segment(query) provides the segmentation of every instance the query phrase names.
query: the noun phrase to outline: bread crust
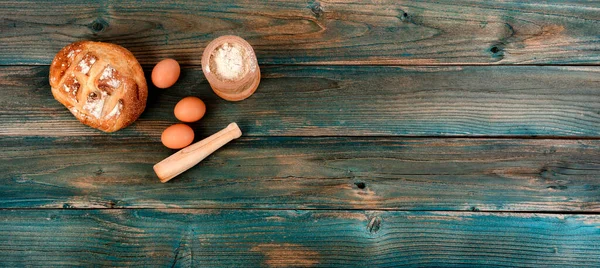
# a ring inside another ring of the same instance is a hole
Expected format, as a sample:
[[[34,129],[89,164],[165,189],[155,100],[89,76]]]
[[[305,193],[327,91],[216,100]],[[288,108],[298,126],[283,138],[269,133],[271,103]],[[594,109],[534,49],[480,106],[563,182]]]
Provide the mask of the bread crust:
[[[138,62],[131,52],[124,48],[115,44],[89,41],[80,41],[68,45],[59,51],[53,60],[50,69],[49,78],[53,96],[57,100],[70,110],[73,115],[83,123],[91,127],[107,132],[113,132],[123,128],[134,122],[145,109],[148,93],[147,86],[143,70]]]

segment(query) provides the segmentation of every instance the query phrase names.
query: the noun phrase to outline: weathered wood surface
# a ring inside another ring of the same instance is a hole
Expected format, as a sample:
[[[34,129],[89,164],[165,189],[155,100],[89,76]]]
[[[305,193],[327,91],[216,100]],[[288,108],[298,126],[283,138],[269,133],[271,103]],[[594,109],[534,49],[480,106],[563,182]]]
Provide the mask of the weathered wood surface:
[[[542,2],[442,0],[408,1],[300,1],[278,0],[274,1],[156,1],[126,2],[100,1],[4,1],[0,2],[0,261],[2,267],[41,266],[302,267],[493,266],[553,267],[600,267],[600,74],[600,59],[600,2],[571,0]],[[83,39],[111,42],[129,48],[146,68],[169,56],[185,66],[178,84],[167,90],[150,89],[148,109],[132,127],[109,135],[82,125],[52,97],[48,83],[48,64],[63,45]],[[199,140],[236,121],[245,135],[169,183],[161,184],[151,166],[174,152],[160,145],[160,132],[177,121],[172,113],[175,102],[190,94],[202,98],[208,107],[206,118],[192,125]],[[203,47],[211,40],[227,33],[244,37],[255,47],[263,76],[257,93],[243,102],[231,103],[214,96],[198,67]]]
[[[233,103],[222,100],[213,93],[199,68],[184,68],[180,82],[168,90],[151,89],[148,107],[138,122],[132,126],[115,134],[119,137],[146,138],[156,139],[167,126],[177,122],[172,112],[176,102],[188,95],[200,96],[207,104],[207,116],[195,125],[199,135],[206,136],[219,130],[231,122],[238,122],[245,136],[368,136],[372,135],[409,136],[539,136],[600,137],[600,86],[599,81],[600,67],[472,66],[456,67],[322,67],[310,66],[298,67],[287,66],[263,68],[263,78],[257,92],[247,100]],[[48,67],[0,66],[1,121],[0,136],[106,136],[106,134],[81,124],[59,103],[53,99],[48,83]]]
[[[0,210],[0,265],[7,267],[44,264],[44,266],[94,266],[129,267],[133,266],[172,267],[330,267],[337,266],[370,267],[426,266],[430,267],[451,266],[469,267],[478,266],[563,267],[600,267],[600,215],[573,215],[482,213],[388,212],[364,211],[296,211],[179,210]]]
[[[596,1],[558,0],[544,2],[439,0],[433,1],[362,0],[358,1],[312,1],[278,0],[272,1],[163,1],[114,2],[110,1],[54,1],[42,4],[37,1],[3,1],[0,5],[0,65],[29,64],[49,64],[55,53],[63,46],[71,42],[84,39],[99,40],[120,44],[131,50],[143,64],[153,64],[164,57],[174,57],[182,63],[199,65],[203,49],[209,41],[223,34],[237,34],[243,36],[255,47],[260,64],[290,64],[299,63],[322,64],[396,64],[419,65],[454,64],[600,64],[600,11],[600,3]]]
[[[161,184],[152,169],[153,165],[173,152],[163,147],[159,141],[106,136],[102,137],[29,138],[0,138],[2,149],[0,161],[0,208],[145,208],[168,207],[199,208],[348,209],[457,210],[512,211],[567,211],[600,212],[600,140],[436,139],[386,138],[242,138],[229,144],[197,166],[166,184]]]

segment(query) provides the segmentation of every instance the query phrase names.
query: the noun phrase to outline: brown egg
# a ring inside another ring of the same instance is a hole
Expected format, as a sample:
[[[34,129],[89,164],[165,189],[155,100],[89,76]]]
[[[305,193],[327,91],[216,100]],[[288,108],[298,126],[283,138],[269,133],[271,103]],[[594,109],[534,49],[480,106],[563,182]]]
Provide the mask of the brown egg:
[[[187,125],[183,124],[175,124],[170,126],[164,130],[161,136],[161,140],[164,145],[169,148],[174,149],[180,149],[185,147],[191,144],[194,138],[194,133],[191,127]]]
[[[177,119],[184,122],[194,122],[200,120],[204,115],[206,111],[206,107],[203,101],[196,97],[186,97],[179,101],[176,105],[174,109],[174,114]]]
[[[173,59],[165,59],[156,64],[156,65],[153,69],[151,76],[152,81],[155,86],[159,88],[167,88],[173,86],[179,77],[180,75],[180,67],[177,61]]]

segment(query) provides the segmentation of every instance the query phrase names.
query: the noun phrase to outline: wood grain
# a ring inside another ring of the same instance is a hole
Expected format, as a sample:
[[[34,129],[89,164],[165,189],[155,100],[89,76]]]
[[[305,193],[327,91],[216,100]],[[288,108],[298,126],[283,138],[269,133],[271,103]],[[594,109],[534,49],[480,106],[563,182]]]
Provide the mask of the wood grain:
[[[0,266],[221,267],[399,267],[484,267],[495,266],[548,267],[600,267],[600,79],[600,34],[600,2],[572,0],[529,1],[457,0],[399,1],[395,0],[253,1],[59,1],[0,1],[0,185]],[[147,110],[133,126],[109,135],[81,124],[52,97],[48,83],[48,64],[63,45],[85,39],[115,43],[130,49],[147,69],[166,57],[177,59],[184,66],[179,83],[167,90],[151,88]],[[174,152],[160,145],[160,132],[176,121],[172,109],[182,97],[199,96],[207,105],[207,116],[193,125],[197,141],[225,127],[230,122],[238,122],[244,135],[168,183],[161,183],[151,167]],[[250,42],[256,51],[263,78],[256,94],[243,102],[231,103],[214,96],[199,67],[202,50],[212,39],[227,34],[240,35]]]
[[[411,266],[428,267],[452,266],[471,267],[509,266],[532,267],[594,267],[600,265],[600,249],[597,242],[600,238],[600,215],[549,215],[541,214],[398,212],[354,211],[289,211],[185,210],[166,209],[158,210],[0,210],[0,266],[94,266],[129,267],[133,266],[172,267],[330,267],[334,266],[373,267]]]
[[[159,140],[132,139],[107,136],[103,137],[37,138],[0,138],[2,149],[0,156],[0,208],[161,208],[166,207],[199,208],[348,209],[455,210],[482,211],[563,211],[600,212],[600,140],[449,139],[369,138],[241,138],[232,142],[191,169],[166,184],[161,183],[151,167],[174,151],[162,147]]]
[[[366,0],[354,1],[306,1],[278,0],[274,1],[134,1],[115,2],[111,1],[82,2],[78,1],[53,1],[51,5],[37,1],[3,1],[0,5],[0,65],[29,64],[49,64],[55,53],[69,43],[83,39],[113,42],[130,49],[143,64],[154,64],[165,57],[173,57],[182,63],[199,65],[203,48],[217,36],[237,33],[254,45],[260,64],[393,64],[416,65],[461,64],[600,64],[599,3],[594,1],[558,0],[540,2],[504,1],[431,0],[427,1]]]
[[[120,137],[145,138],[157,139],[165,128],[177,122],[172,110],[178,100],[191,95],[201,97],[207,105],[207,113],[204,119],[193,125],[201,136],[207,136],[220,130],[230,122],[237,122],[246,136],[512,136],[600,137],[600,91],[598,79],[600,67],[541,67],[519,66],[453,67],[317,67],[313,66],[297,67],[288,66],[263,68],[263,78],[257,92],[246,101],[233,103],[222,100],[213,93],[199,68],[184,68],[179,82],[172,88],[165,90],[150,88],[150,97],[146,111],[134,125],[115,134]],[[53,99],[48,84],[47,67],[6,67],[0,67],[0,100],[1,136],[106,136],[102,132],[86,127],[74,118],[69,111]]]

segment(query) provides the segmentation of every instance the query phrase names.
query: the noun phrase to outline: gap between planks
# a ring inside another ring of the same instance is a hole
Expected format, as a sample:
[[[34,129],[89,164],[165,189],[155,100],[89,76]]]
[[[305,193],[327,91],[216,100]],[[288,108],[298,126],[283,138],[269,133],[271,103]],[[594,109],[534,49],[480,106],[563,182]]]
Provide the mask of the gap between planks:
[[[355,138],[360,139],[370,139],[374,140],[387,138],[388,139],[404,138],[415,139],[442,139],[440,140],[449,139],[478,139],[482,140],[486,139],[495,140],[600,140],[600,136],[524,136],[526,135],[521,136],[497,135],[498,136],[490,135],[464,136],[458,135],[434,136],[430,135],[426,136],[412,135],[371,135],[367,136],[349,135],[330,135],[308,136],[301,136],[291,135],[293,136],[277,135],[270,136],[264,135],[246,136],[244,138],[270,139],[271,138],[277,139],[278,138],[347,138],[351,139]]]
[[[138,208],[134,207],[90,208],[37,208],[32,207],[28,208],[0,208],[0,211],[60,211],[64,210],[83,211],[106,210],[136,210],[187,211],[207,210],[212,211],[290,211],[323,212],[329,211],[338,212],[368,212],[372,211],[391,212],[405,212],[409,213],[430,212],[458,213],[469,214],[532,214],[555,215],[600,215],[600,212],[580,211],[566,211],[522,210],[518,211],[504,210],[444,210],[442,209],[438,210],[398,209],[384,209],[380,208],[360,209],[345,208],[341,209],[327,208],[269,208],[237,208],[225,207],[221,208],[209,207],[196,207],[174,208],[142,207]]]
[[[271,67],[319,67],[333,66],[336,67],[412,67],[410,68],[419,67],[498,67],[600,67],[600,64],[501,64],[479,63],[466,63],[464,64],[456,63],[417,64],[405,64],[383,63],[360,63],[324,62],[322,63],[281,63],[273,64],[271,63],[259,64],[260,66]],[[50,64],[4,64],[0,63],[0,67],[50,67]],[[201,64],[190,64],[180,63],[180,67],[185,67],[200,68]],[[156,64],[140,64],[144,70],[152,69]]]

